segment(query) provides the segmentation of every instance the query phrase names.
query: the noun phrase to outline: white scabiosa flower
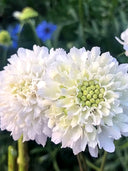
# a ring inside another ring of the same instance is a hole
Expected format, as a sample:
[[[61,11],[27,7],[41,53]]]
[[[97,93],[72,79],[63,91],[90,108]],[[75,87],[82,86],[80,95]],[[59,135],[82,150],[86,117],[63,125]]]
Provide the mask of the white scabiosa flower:
[[[119,39],[118,37],[115,37],[118,42],[123,45],[123,47],[125,51],[125,55],[128,56],[128,29],[125,30],[124,32],[121,33],[121,38],[122,40]],[[122,40],[124,40],[122,41]]]
[[[0,92],[0,109],[1,129],[11,131],[11,135],[13,136],[14,140],[18,140],[23,134],[23,141],[34,140],[38,143],[44,146],[46,142],[47,136],[51,136],[51,132],[47,125],[47,119],[44,115],[44,111],[47,109],[49,104],[48,101],[41,98],[37,94],[37,85],[43,75],[45,71],[45,68],[49,58],[48,49],[44,47],[34,46],[33,50],[29,50],[21,48],[18,50],[17,54],[13,55],[9,60],[9,64],[5,67],[3,71],[0,72],[0,83],[1,87]]]
[[[48,125],[52,130],[52,141],[55,143],[62,143],[62,147],[69,147],[73,149],[74,154],[78,154],[80,152],[85,150],[88,144],[89,151],[92,156],[97,157],[98,153],[98,147],[103,149],[108,152],[113,152],[115,149],[114,142],[113,144],[114,139],[119,139],[123,135],[128,135],[128,116],[127,112],[128,108],[128,75],[127,73],[128,65],[125,64],[119,65],[115,58],[112,57],[108,52],[100,55],[100,49],[97,47],[93,47],[91,51],[86,51],[83,47],[82,49],[78,49],[74,47],[70,51],[66,56],[62,50],[62,57],[59,53],[59,58],[57,51],[53,52],[55,53],[57,58],[47,69],[45,80],[38,82],[38,94],[51,102],[51,106],[45,113],[49,120]]]

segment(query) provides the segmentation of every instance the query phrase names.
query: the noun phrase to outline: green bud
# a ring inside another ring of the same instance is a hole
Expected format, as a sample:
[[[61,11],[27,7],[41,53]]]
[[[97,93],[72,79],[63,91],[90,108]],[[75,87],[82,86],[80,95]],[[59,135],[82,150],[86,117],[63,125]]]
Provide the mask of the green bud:
[[[96,92],[94,93],[98,95],[99,94],[99,90],[97,88],[94,92]]]
[[[99,98],[103,98],[103,94],[100,93],[99,96]]]
[[[105,89],[104,88],[100,88],[100,91],[103,95],[105,91]]]
[[[82,105],[83,107],[87,104],[86,103],[82,101]]]
[[[100,99],[96,99],[96,104],[99,104],[100,103]]]
[[[97,107],[99,105],[95,104],[92,104],[92,107]]]
[[[102,98],[98,100],[100,100],[100,102],[106,101]]]
[[[95,93],[93,96],[94,99],[97,99],[97,95]]]
[[[83,92],[86,88],[86,86],[82,86],[81,89]]]
[[[20,20],[21,21],[27,20],[31,18],[37,17],[38,16],[38,12],[34,10],[34,9],[30,7],[27,7],[23,9],[22,12],[17,12],[19,11],[14,12],[14,17]]]
[[[89,87],[93,90],[95,90],[95,86],[93,85],[92,85]]]
[[[82,96],[81,99],[82,101],[86,101],[86,96]]]
[[[95,92],[91,90],[89,93],[91,95],[95,94],[93,93]]]
[[[90,80],[89,83],[89,85],[95,85],[95,82],[92,80]]]
[[[90,92],[91,91],[91,87],[87,87],[87,91]]]
[[[0,44],[4,46],[10,46],[12,43],[11,38],[9,32],[8,32],[4,30],[3,29],[0,33]]]
[[[91,103],[95,103],[95,99],[91,98],[90,101]]]
[[[86,85],[86,88],[89,84],[88,81],[84,81],[83,83],[85,87]]]
[[[87,99],[91,99],[91,95],[89,93],[87,96]]]
[[[97,84],[94,86],[98,89],[100,89],[100,88],[99,84]]]
[[[85,89],[83,92],[83,95],[87,95],[88,93],[87,89],[86,91]]]
[[[85,102],[86,106],[90,107],[91,105],[90,101],[87,101]]]
[[[79,84],[78,89],[81,90],[81,85],[80,86]]]
[[[82,97],[83,93],[80,91],[79,90],[77,97],[80,98]]]

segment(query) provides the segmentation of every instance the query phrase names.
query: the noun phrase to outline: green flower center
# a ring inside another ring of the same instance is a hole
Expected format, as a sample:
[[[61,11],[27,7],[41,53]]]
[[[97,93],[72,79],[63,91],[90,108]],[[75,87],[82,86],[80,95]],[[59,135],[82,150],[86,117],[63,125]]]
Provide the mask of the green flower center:
[[[83,81],[83,83],[78,86],[78,93],[77,97],[84,108],[85,106],[92,107],[96,107],[98,106],[100,102],[105,101],[104,96],[105,89],[98,84],[96,80],[92,80],[88,81]]]

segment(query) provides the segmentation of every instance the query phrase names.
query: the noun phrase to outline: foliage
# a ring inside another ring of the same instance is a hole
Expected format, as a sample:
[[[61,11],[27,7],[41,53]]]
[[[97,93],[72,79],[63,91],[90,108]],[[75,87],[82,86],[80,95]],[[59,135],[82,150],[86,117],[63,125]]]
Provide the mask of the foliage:
[[[73,45],[79,48],[83,46],[87,49],[89,49],[93,46],[100,46],[103,52],[106,51],[110,51],[112,55],[116,57],[120,63],[128,63],[128,58],[123,55],[118,55],[123,52],[122,46],[115,40],[115,36],[119,37],[122,31],[127,28],[128,24],[127,18],[128,18],[128,0],[95,0],[43,0],[39,0],[35,2],[34,0],[25,0],[27,1],[19,0],[16,1],[12,0],[0,0],[0,30],[2,29],[7,30],[9,26],[13,27],[20,22],[13,17],[13,12],[18,11],[22,11],[23,8],[28,6],[31,7],[39,13],[39,16],[35,19],[24,22],[26,23],[21,23],[22,28],[18,34],[18,47],[32,48],[33,44],[44,45],[50,47],[63,47],[68,51]],[[79,170],[77,160],[70,149],[60,149],[60,145],[54,145],[48,140],[46,147],[44,148],[32,141],[28,142],[29,146],[29,155],[30,159],[29,164],[29,170],[34,171],[61,171],[69,171],[67,170],[77,171]],[[116,142],[116,151],[111,154],[107,154],[107,159],[104,171],[114,171],[112,170],[121,171],[127,171],[128,155],[128,145],[127,138],[123,138]],[[16,142],[13,141],[9,134],[5,130],[4,132],[0,131],[0,170],[7,171],[7,150],[9,145],[13,145],[16,149],[17,147]],[[53,34],[51,39],[44,42],[38,39],[37,34],[36,36],[35,27],[43,21],[46,21],[54,24],[58,27]],[[90,167],[90,171],[100,167],[101,162],[103,154],[102,149],[98,159],[91,158],[87,150],[84,153],[87,160],[86,161]],[[7,62],[7,59],[5,62],[5,56],[7,53],[7,58],[11,55],[16,52],[16,48],[11,47],[8,49],[2,46],[0,48],[1,55],[0,62],[0,69],[2,69]]]

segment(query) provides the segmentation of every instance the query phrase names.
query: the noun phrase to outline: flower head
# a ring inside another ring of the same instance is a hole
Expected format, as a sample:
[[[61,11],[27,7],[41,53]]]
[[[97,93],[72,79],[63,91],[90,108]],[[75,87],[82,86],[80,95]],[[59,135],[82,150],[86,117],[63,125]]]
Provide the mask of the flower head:
[[[27,7],[23,9],[22,12],[17,11],[15,12],[14,12],[13,16],[17,19],[21,21],[27,20],[31,18],[37,17],[38,16],[38,12],[34,10],[34,9],[30,7]]]
[[[125,55],[128,56],[128,29],[125,30],[125,31],[121,33],[121,39],[124,41],[122,41],[117,37],[115,37],[118,42],[122,44],[125,51]]]
[[[47,40],[51,39],[51,37],[54,31],[56,30],[57,26],[51,23],[46,23],[48,22],[44,21],[42,22],[37,26],[36,31],[37,34],[40,39],[44,42]]]
[[[1,31],[0,32],[0,45],[5,46],[10,46],[12,43],[10,35],[8,31],[4,30],[3,30]]]
[[[13,48],[17,48],[18,46],[18,34],[20,31],[20,25],[18,24],[17,23],[14,27],[10,26],[8,28],[8,32],[10,33],[12,40],[12,46]]]
[[[9,60],[9,64],[4,68],[4,70],[0,72],[0,82],[1,86],[0,95],[0,111],[1,125],[1,129],[11,131],[11,135],[13,136],[14,140],[18,140],[23,134],[23,141],[34,140],[38,143],[45,145],[46,140],[48,135],[50,137],[50,130],[47,125],[47,119],[44,115],[44,112],[47,108],[49,104],[47,100],[42,99],[37,93],[37,85],[43,75],[44,75],[46,63],[48,62],[48,49],[44,47],[34,46],[33,50],[29,50],[21,48],[18,50],[17,54],[13,55]]]
[[[85,150],[87,145],[89,149],[90,154],[95,157],[98,155],[98,147],[103,149],[109,152],[113,152],[115,148],[113,141],[115,139],[119,139],[123,135],[128,135],[128,117],[127,113],[128,107],[128,76],[127,72],[128,68],[128,65],[126,64],[119,65],[117,61],[107,52],[100,55],[100,49],[97,47],[93,47],[91,51],[86,51],[83,47],[82,49],[72,48],[67,55],[64,51],[55,51],[51,50],[50,54],[56,56],[56,60],[48,67],[46,74],[45,79],[38,83],[38,94],[51,102],[51,105],[47,111],[45,111],[45,115],[49,118],[48,126],[52,129],[52,141],[56,143],[62,143],[62,147],[69,147],[73,149],[74,154],[78,153]]]

